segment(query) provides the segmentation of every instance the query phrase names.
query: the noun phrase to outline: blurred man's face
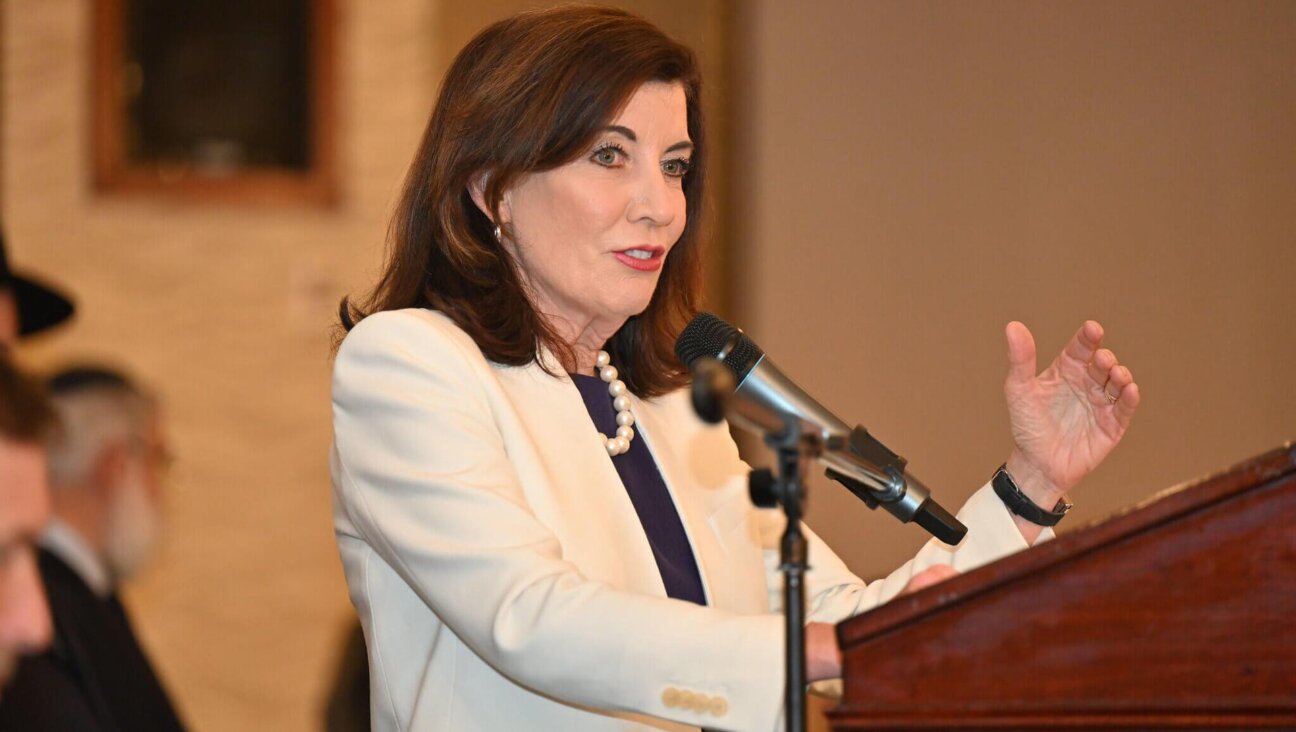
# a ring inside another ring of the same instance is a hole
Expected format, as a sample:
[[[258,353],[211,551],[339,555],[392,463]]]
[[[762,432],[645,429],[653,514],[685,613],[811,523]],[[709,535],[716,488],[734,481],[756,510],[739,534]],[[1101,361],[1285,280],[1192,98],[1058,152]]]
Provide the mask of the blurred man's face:
[[[48,645],[52,632],[49,611],[37,568],[34,541],[49,516],[45,453],[39,445],[18,443],[0,439],[0,689],[7,682],[20,655],[38,651]]]
[[[155,553],[162,533],[164,492],[166,473],[171,460],[159,413],[155,411],[145,432],[135,442],[114,491],[114,496],[105,516],[105,558],[116,580],[125,581],[137,575],[149,562]]]
[[[19,334],[19,315],[16,301],[12,292],[7,289],[0,289],[0,348],[11,348],[16,344]]]

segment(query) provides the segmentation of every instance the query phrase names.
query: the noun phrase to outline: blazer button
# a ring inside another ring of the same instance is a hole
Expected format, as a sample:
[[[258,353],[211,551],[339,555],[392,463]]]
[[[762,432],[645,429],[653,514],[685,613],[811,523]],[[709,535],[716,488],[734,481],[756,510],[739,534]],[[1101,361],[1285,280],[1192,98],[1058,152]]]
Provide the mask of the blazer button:
[[[680,693],[679,705],[683,708],[691,710],[697,710],[697,699],[694,693],[683,689]]]
[[[711,697],[709,710],[712,714],[718,717],[724,716],[728,710],[728,705],[726,700],[722,697]]]
[[[680,706],[681,700],[681,693],[679,689],[673,687],[669,687],[662,692],[662,704],[668,708],[674,708]]]

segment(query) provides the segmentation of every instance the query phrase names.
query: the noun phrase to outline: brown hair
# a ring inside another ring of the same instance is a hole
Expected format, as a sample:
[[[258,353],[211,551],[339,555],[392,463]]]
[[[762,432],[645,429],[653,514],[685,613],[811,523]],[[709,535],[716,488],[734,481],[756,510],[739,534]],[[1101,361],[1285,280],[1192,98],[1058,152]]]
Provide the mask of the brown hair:
[[[46,444],[57,426],[56,415],[39,384],[16,368],[7,354],[0,353],[0,439],[21,443]]]
[[[701,221],[705,145],[699,98],[700,79],[694,54],[647,21],[624,11],[594,6],[567,6],[517,15],[487,27],[462,50],[449,68],[389,229],[389,253],[384,272],[362,308],[343,299],[340,317],[345,330],[370,313],[409,307],[432,308],[445,314],[472,337],[489,360],[508,365],[532,364],[543,345],[568,365],[574,361],[570,344],[563,343],[527,297],[517,265],[493,235],[493,222],[472,201],[468,186],[484,175],[483,196],[496,221],[503,193],[529,173],[554,169],[579,157],[645,81],[679,82],[686,93],[687,129],[694,146],[691,167],[683,182],[687,222],[668,258],[649,306],[610,337],[606,347],[629,389],[639,396],[656,396],[685,383],[688,375],[673,353],[673,340],[697,308],[700,289],[699,228]]]

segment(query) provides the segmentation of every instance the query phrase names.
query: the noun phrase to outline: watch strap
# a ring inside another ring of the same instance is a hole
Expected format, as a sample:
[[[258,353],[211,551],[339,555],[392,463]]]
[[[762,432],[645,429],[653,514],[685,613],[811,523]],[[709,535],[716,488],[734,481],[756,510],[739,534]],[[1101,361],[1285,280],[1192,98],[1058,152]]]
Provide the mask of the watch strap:
[[[1020,490],[1004,464],[1000,466],[994,475],[991,482],[995,492],[1010,512],[1021,517],[1034,524],[1046,527],[1055,526],[1074,505],[1064,499],[1060,499],[1050,512],[1040,507]]]

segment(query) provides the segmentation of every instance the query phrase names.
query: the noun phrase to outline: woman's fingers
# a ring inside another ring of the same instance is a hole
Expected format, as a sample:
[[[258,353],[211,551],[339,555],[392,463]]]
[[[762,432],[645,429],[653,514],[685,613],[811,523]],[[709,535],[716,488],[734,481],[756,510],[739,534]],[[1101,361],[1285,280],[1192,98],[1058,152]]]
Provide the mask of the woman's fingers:
[[[1107,386],[1107,393],[1118,396],[1124,388],[1133,383],[1133,375],[1129,368],[1123,365],[1118,364],[1109,371]]]
[[[1117,418],[1123,427],[1127,425],[1139,403],[1140,395],[1131,370],[1127,366],[1118,363],[1115,354],[1107,349],[1101,349],[1094,354],[1094,360],[1090,362],[1088,371],[1096,396],[1105,404],[1112,405]]]
[[[1023,383],[1028,382],[1036,376],[1036,349],[1034,339],[1028,328],[1023,324],[1017,321],[1012,321],[1006,326],[1005,333],[1008,345],[1008,353],[1009,367],[1007,381],[1011,383]]]
[[[805,626],[805,647],[807,680],[812,682],[825,679],[836,678],[841,675],[841,654],[836,637],[835,627],[829,623],[811,622]]]
[[[956,576],[960,573],[950,565],[936,564],[914,575],[901,591],[901,595],[915,592]]]
[[[1131,382],[1123,388],[1115,405],[1115,414],[1122,427],[1127,427],[1141,399],[1139,388],[1136,383]]]
[[[1097,321],[1087,320],[1079,329],[1063,351],[1063,355],[1081,364],[1090,362],[1099,348],[1105,331]]]
[[[1110,379],[1104,390],[1107,400],[1114,405],[1117,418],[1123,426],[1127,425],[1133,413],[1139,402],[1140,397],[1138,386],[1134,381],[1134,377],[1130,369],[1123,365],[1119,365],[1110,370]]]
[[[1095,352],[1087,365],[1087,372],[1093,389],[1101,393],[1110,380],[1112,370],[1118,366],[1118,361],[1114,353],[1110,349],[1102,348]],[[1108,393],[1109,398],[1119,395]]]

